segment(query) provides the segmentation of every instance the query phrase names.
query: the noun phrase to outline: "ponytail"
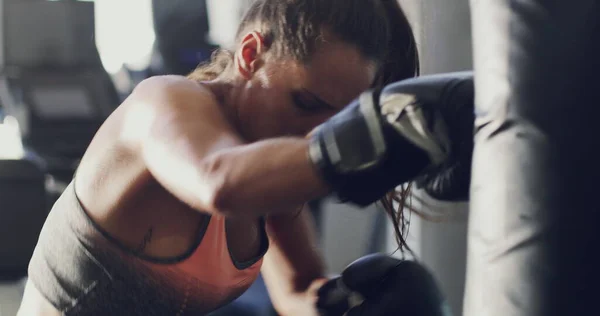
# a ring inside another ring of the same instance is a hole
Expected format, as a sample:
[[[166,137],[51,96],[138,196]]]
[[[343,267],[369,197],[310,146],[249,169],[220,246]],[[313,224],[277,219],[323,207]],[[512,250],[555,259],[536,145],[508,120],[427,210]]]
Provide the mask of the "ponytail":
[[[391,83],[418,76],[420,72],[419,57],[415,38],[408,20],[400,6],[398,0],[375,0],[381,2],[386,18],[388,37],[387,50],[379,71],[374,85],[377,90]],[[382,206],[392,221],[396,235],[396,239],[399,249],[403,253],[406,251],[413,253],[406,241],[409,227],[411,212],[420,213],[411,207],[412,189],[412,185],[408,184],[400,186],[396,189],[388,193],[385,197],[380,200]]]
[[[420,72],[419,57],[415,38],[407,18],[400,6],[398,0],[375,0],[380,2],[385,13],[387,28],[388,38],[386,55],[380,69],[375,85],[381,87],[394,82],[417,76]]]
[[[231,52],[227,50],[223,49],[219,49],[213,52],[211,59],[208,63],[202,64],[187,76],[187,78],[198,82],[214,80],[225,72],[229,68],[233,61],[233,57]]]

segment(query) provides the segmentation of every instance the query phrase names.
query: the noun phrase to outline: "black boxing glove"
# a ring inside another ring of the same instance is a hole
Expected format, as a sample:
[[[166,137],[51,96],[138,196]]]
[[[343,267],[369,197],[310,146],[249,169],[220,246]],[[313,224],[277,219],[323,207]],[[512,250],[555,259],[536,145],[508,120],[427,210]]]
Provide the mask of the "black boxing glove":
[[[444,121],[450,148],[447,158],[440,164],[433,166],[414,181],[417,187],[423,189],[434,198],[445,201],[465,201],[469,199],[469,192],[471,176],[471,167],[474,144],[474,122],[475,118],[474,107],[474,87],[473,78],[470,74],[461,79],[449,82],[442,93],[444,102],[436,107]]]
[[[433,276],[421,265],[413,261],[403,261],[384,255],[376,254],[361,258],[349,265],[342,273],[341,277],[332,280],[324,285],[318,292],[317,308],[322,316],[373,316],[396,315],[423,316],[450,316],[451,312]],[[358,304],[353,304],[352,299],[356,294],[362,295],[363,301]],[[348,306],[347,310],[343,311],[343,306]]]
[[[339,113],[317,128],[311,135],[310,158],[324,179],[342,201],[348,201],[363,206],[369,205],[400,184],[415,180],[417,185],[425,189],[432,197],[442,200],[468,200],[470,177],[470,164],[473,146],[474,97],[472,72],[463,72],[428,76],[401,81],[387,86],[380,93],[368,91]]]

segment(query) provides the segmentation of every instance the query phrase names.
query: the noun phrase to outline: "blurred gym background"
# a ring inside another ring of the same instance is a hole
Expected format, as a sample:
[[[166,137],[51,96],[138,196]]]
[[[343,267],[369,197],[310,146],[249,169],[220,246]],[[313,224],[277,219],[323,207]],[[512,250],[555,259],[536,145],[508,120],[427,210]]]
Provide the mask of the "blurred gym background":
[[[42,225],[52,205],[71,178],[80,158],[98,127],[140,81],[150,76],[165,74],[187,74],[200,63],[208,59],[215,48],[232,46],[237,25],[250,0],[102,0],[92,1],[0,0],[0,316],[15,316],[27,275],[27,265]],[[413,26],[420,49],[423,73],[428,74],[471,69],[471,39],[468,0],[400,0]],[[330,274],[336,274],[356,258],[372,252],[394,253],[397,246],[385,214],[376,206],[358,209],[327,199],[310,204],[319,229],[320,243]],[[466,257],[466,225],[468,213],[465,204],[441,205],[422,196],[427,210],[433,214],[442,210],[448,214],[442,221],[425,221],[413,215],[411,219],[409,240],[417,259],[425,263],[434,273],[440,282],[456,315],[461,315]],[[263,282],[259,279],[246,294],[213,315],[274,315]]]

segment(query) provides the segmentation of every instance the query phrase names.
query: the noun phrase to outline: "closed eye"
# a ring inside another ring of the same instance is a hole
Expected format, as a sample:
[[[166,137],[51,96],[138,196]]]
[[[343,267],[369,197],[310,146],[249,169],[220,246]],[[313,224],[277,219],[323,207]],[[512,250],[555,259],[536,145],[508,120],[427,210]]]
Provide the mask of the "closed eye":
[[[318,112],[328,110],[333,111],[337,111],[338,109],[324,101],[312,93],[308,91],[303,89],[304,90],[292,93],[292,99],[296,107],[304,111],[309,112]]]
[[[317,103],[307,100],[302,96],[298,94],[300,93],[295,93],[291,95],[295,106],[303,111],[308,112],[317,112],[323,110],[324,108],[323,106]]]

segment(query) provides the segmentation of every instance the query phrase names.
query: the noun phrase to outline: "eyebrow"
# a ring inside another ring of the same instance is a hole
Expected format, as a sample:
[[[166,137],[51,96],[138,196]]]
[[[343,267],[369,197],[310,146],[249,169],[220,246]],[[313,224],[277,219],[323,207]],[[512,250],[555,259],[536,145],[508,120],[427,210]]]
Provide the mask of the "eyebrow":
[[[313,93],[308,90],[303,88],[301,91],[305,94],[307,95],[315,102],[320,106],[328,108],[332,110],[339,110],[339,109],[323,100]]]

